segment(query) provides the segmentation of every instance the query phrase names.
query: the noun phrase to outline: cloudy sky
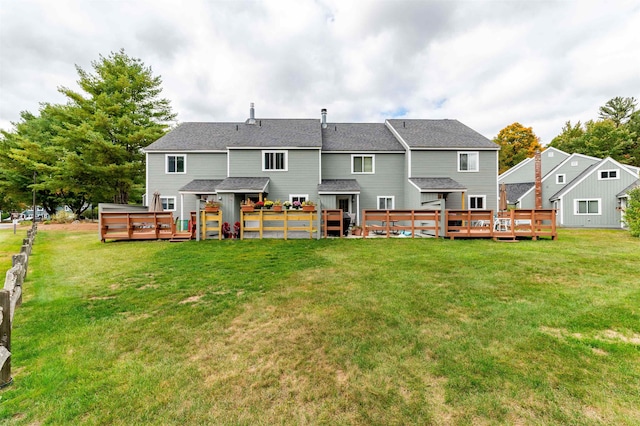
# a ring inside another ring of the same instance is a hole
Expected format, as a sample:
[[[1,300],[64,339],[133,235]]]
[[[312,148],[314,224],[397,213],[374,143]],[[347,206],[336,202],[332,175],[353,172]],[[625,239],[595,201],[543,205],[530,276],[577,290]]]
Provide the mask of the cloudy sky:
[[[597,119],[598,108],[614,96],[633,96],[640,100],[640,3],[636,1],[390,1],[308,0],[239,1],[165,0],[142,1],[124,0],[32,1],[0,0],[0,128],[10,129],[22,110],[37,111],[40,102],[61,103],[66,100],[57,92],[58,85],[77,89],[75,64],[88,71],[99,56],[124,48],[128,55],[139,58],[163,79],[163,95],[170,99],[179,121],[242,121],[248,117],[249,102],[255,102],[258,118],[320,118],[320,108],[327,108],[329,122],[383,122],[385,118],[455,118],[491,139],[504,127],[516,121],[532,128],[545,144],[558,134],[566,121]]]

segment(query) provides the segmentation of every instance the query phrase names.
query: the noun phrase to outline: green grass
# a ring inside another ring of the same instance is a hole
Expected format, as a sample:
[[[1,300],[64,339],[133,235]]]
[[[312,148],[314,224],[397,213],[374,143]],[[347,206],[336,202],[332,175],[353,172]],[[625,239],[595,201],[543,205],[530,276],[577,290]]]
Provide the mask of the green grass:
[[[640,242],[623,232],[560,230],[560,240],[525,241],[513,244],[481,240],[433,240],[212,241],[175,244],[164,242],[99,243],[94,233],[39,231],[30,261],[23,305],[16,314],[12,346],[14,384],[0,392],[0,420],[16,424],[383,424],[639,424],[640,416]]]
[[[17,227],[16,234],[13,233],[13,229],[4,229],[0,230],[0,272],[3,278],[7,270],[11,268],[12,264],[12,256],[19,253],[21,248],[23,239],[27,238],[27,234],[26,232],[28,228]],[[4,277],[2,282],[4,285]]]

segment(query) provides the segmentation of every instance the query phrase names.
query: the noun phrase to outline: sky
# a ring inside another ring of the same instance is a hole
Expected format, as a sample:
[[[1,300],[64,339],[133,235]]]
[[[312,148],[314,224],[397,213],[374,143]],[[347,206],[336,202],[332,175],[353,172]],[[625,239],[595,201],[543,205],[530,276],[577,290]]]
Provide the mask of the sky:
[[[249,103],[254,102],[258,118],[318,118],[322,108],[328,108],[328,122],[382,122],[389,118],[457,119],[492,140],[504,126],[517,122],[532,129],[545,145],[560,133],[565,121],[597,119],[599,107],[615,96],[640,98],[640,1],[584,1],[396,1],[302,0],[244,1],[162,0],[144,1],[122,0],[36,1],[0,0],[0,128],[10,130],[22,111],[38,112],[40,103],[66,103],[58,88],[62,86],[78,90],[76,66],[91,72],[91,62],[122,49],[130,56],[140,59],[162,78],[162,96],[169,99],[179,121],[244,121],[249,115]]]

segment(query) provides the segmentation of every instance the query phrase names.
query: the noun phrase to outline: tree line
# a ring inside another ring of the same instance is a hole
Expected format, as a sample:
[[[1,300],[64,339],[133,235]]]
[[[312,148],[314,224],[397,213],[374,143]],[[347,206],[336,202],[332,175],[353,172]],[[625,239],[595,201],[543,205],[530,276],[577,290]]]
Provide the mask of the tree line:
[[[621,163],[640,167],[640,111],[636,110],[638,101],[633,97],[614,97],[599,108],[598,120],[589,120],[583,124],[579,121],[574,124],[567,120],[561,132],[547,145],[569,153],[577,153],[600,158],[611,157]],[[525,159],[534,155],[536,150],[543,150],[539,139],[530,127],[526,127],[516,122],[502,129],[493,141],[502,147],[499,156],[499,172],[502,173]]]
[[[36,191],[37,203],[53,215],[58,207],[69,206],[79,217],[90,204],[102,202],[126,203],[134,197],[141,195],[144,189],[145,166],[143,149],[166,133],[176,116],[171,110],[170,101],[161,97],[161,77],[153,75],[152,70],[139,59],[129,57],[123,49],[91,63],[93,72],[88,72],[77,66],[79,91],[64,87],[57,88],[66,98],[66,104],[42,103],[37,114],[24,111],[11,131],[0,131],[0,207],[7,210],[30,204],[32,191]]]

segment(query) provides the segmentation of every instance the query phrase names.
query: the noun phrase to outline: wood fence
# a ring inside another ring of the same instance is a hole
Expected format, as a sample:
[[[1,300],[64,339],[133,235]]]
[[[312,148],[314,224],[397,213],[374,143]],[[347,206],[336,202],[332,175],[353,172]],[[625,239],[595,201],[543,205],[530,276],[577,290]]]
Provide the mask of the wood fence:
[[[100,212],[100,233],[101,241],[110,240],[133,240],[156,239],[171,239],[176,230],[172,212]]]
[[[314,233],[317,233],[317,227],[318,215],[317,211],[307,211],[290,209],[279,212],[263,209],[250,212],[241,212],[241,218],[240,239],[244,239],[252,235],[251,233],[261,239],[264,238],[266,232],[286,240],[295,233],[302,235],[307,235],[311,239]]]
[[[491,210],[445,210],[446,237],[451,239],[460,238],[476,238],[513,239],[524,237],[536,240],[541,237],[549,237],[553,240],[557,240],[556,211],[552,209],[518,209],[496,214]]]
[[[362,214],[363,238],[373,235],[383,235],[388,238],[392,236],[404,236],[413,238],[417,236],[432,236],[437,238],[439,235],[439,227],[441,215],[439,211],[435,210],[363,210]]]
[[[4,286],[0,293],[0,388],[4,387],[12,383],[11,368],[11,333],[15,309],[22,303],[22,287],[27,274],[28,261],[37,231],[37,225],[34,221],[32,228],[27,231],[27,238],[23,239],[23,243],[20,252],[12,257],[12,267],[7,271]]]

